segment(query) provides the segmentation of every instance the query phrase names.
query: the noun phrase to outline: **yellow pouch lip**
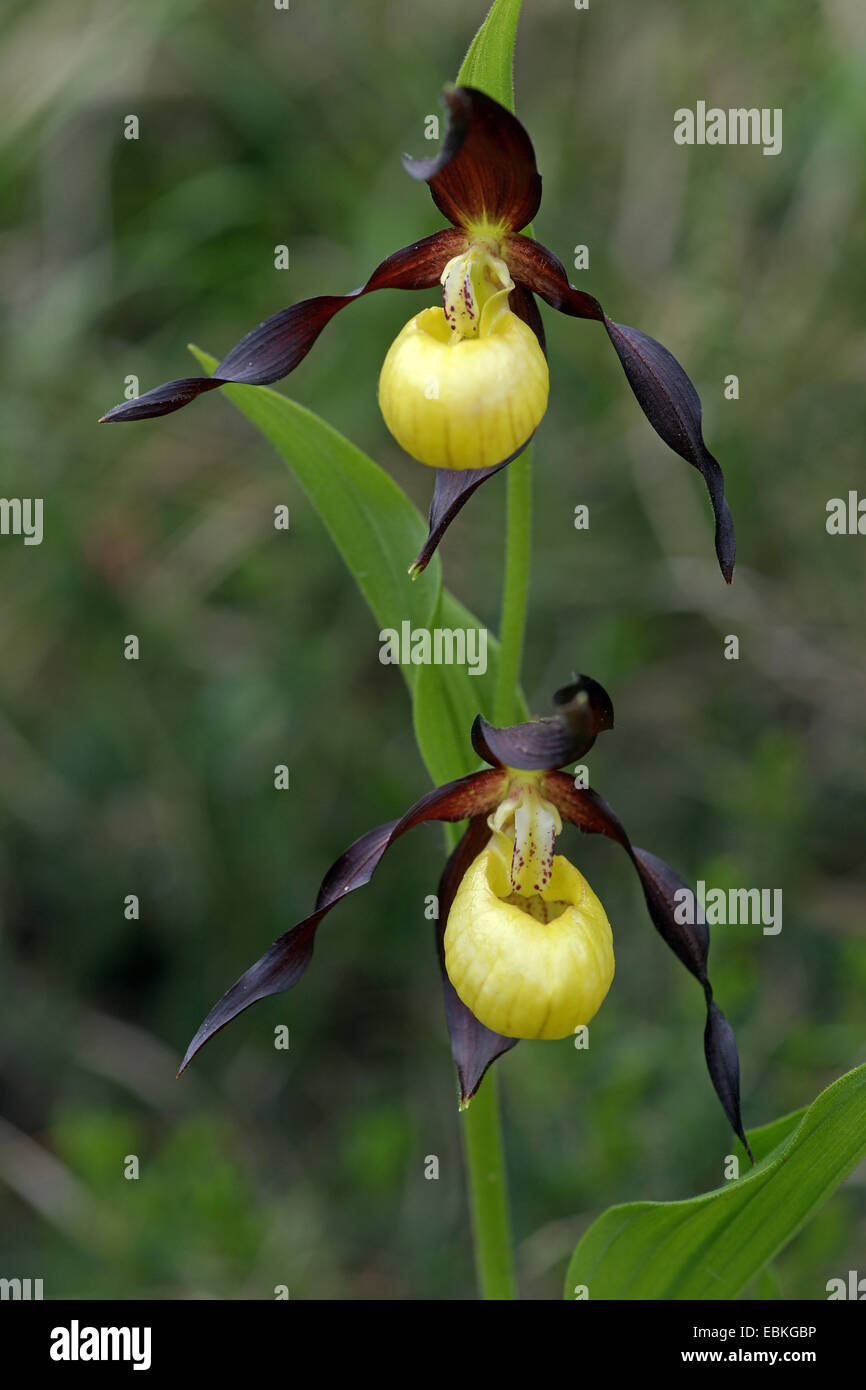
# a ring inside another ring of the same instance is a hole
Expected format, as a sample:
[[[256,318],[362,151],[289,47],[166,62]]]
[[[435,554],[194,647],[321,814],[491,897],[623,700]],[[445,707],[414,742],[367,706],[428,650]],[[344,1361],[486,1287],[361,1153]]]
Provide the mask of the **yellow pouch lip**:
[[[411,318],[388,349],[379,378],[379,405],[387,427],[400,445],[416,460],[431,467],[461,470],[497,466],[512,457],[528,442],[547,409],[549,377],[546,359],[532,330],[506,307],[497,309],[496,301],[508,299],[504,290],[485,304],[484,313],[494,315],[491,330],[483,336],[454,339],[442,308],[433,305]]]
[[[613,936],[602,905],[581,873],[563,856],[555,855],[549,881],[538,895],[545,903],[566,903],[565,909],[549,923],[539,922],[523,908],[505,900],[512,892],[507,863],[499,846],[489,845],[471,864],[454,898],[445,932],[446,970],[461,1000],[482,1023],[505,1036],[551,1040],[564,1037],[591,1020],[605,998],[614,976]]]

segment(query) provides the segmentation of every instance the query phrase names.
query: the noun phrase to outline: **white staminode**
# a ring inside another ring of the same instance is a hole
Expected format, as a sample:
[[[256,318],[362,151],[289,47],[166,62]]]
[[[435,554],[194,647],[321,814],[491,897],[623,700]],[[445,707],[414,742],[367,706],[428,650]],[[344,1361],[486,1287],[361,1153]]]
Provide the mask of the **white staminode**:
[[[509,878],[515,892],[530,894],[540,892],[549,884],[553,864],[555,839],[562,829],[561,817],[555,806],[543,797],[534,782],[526,781],[508,797],[487,820],[493,834],[513,837]]]
[[[465,252],[451,259],[446,265],[440,278],[443,289],[443,301],[445,317],[456,340],[478,336],[483,327],[488,329],[491,316],[502,307],[507,307],[507,295],[515,288],[506,263],[481,246],[473,245]],[[489,303],[492,308],[485,314],[485,308]]]

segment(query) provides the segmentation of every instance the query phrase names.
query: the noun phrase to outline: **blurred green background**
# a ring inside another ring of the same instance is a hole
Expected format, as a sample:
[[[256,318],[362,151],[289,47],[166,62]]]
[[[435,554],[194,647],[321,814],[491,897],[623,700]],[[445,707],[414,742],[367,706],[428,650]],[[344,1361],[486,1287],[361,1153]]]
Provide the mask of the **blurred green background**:
[[[0,786],[3,979],[0,1126],[3,1276],[43,1277],[46,1297],[243,1298],[408,1299],[474,1296],[454,1085],[424,895],[436,891],[442,833],[424,826],[394,848],[372,885],[328,920],[303,987],[245,1014],[176,1083],[175,1064],[208,1007],[277,934],[310,909],[321,874],[347,843],[427,790],[398,669],[379,665],[376,628],[316,517],[276,456],[226,400],[211,395],[167,420],[96,429],[134,372],[143,389],[194,370],[188,340],[220,355],[257,321],[297,298],[354,288],[389,251],[441,225],[425,188],[405,178],[399,152],[428,153],[422,133],[484,12],[459,0],[294,1],[286,14],[267,0],[6,0],[0,54],[0,261],[4,286],[2,495],[45,498],[44,544],[0,537]],[[576,667],[603,681],[615,700],[618,727],[591,754],[592,777],[634,836],[694,881],[784,889],[784,928],[775,938],[749,926],[717,928],[710,963],[715,992],[739,1034],[747,1126],[797,1108],[866,1055],[863,879],[866,806],[863,538],[826,535],[825,503],[863,484],[866,263],[863,258],[866,13],[858,0],[621,0],[577,13],[568,0],[526,0],[517,47],[516,104],[534,139],[546,194],[534,229],[570,266],[577,243],[590,246],[590,269],[574,275],[617,318],[658,336],[685,364],[704,398],[707,441],[724,466],[740,544],[734,585],[727,591],[712,557],[710,511],[699,476],[654,438],[599,327],[546,313],[553,395],[536,450],[533,582],[524,687],[536,713]],[[568,1043],[522,1045],[500,1063],[519,1276],[524,1297],[559,1297],[567,1255],[592,1218],[617,1200],[683,1197],[719,1184],[731,1140],[704,1069],[701,992],[651,929],[636,882],[617,847],[575,837],[570,850],[606,904],[617,942],[617,980],[582,1053]],[[346,310],[284,388],[381,461],[425,511],[433,480],[388,438],[374,399],[380,358],[422,298],[387,292]],[[823,1299],[826,1280],[864,1265],[866,1175],[861,1167],[775,1264],[782,1296]],[[447,585],[495,627],[502,565],[504,480],[497,477],[466,508],[442,547]],[[673,111],[696,103],[784,108],[784,152],[674,146]],[[291,506],[291,533],[273,531],[273,507]],[[291,791],[273,790],[274,764],[291,766]],[[123,660],[125,634],[140,636],[141,660]],[[124,896],[140,895],[141,920],[124,920]],[[574,531],[576,504],[590,506],[590,531]],[[726,374],[740,376],[740,400],[722,398]],[[740,661],[723,659],[725,635],[739,635]],[[123,140],[125,115],[140,117],[140,140]],[[290,246],[291,269],[273,269],[277,243]],[[273,1049],[276,1025],[290,1027],[290,1050]],[[424,1180],[426,1156],[439,1156],[439,1181]],[[122,1176],[128,1154],[141,1160],[137,1182]]]

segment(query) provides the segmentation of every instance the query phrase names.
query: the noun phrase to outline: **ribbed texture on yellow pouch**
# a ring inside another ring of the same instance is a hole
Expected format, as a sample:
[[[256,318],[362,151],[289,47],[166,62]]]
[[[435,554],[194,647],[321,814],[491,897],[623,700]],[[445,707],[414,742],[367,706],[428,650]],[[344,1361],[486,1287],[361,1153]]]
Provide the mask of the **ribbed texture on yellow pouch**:
[[[606,996],[614,975],[613,936],[602,905],[580,872],[565,857],[555,856],[550,880],[542,892],[528,899],[513,893],[503,855],[495,841],[476,858],[463,878],[451,908],[445,935],[446,970],[461,1000],[483,1024],[504,1035],[530,1039],[558,1039],[591,1020]]]
[[[456,340],[441,308],[433,307],[422,312],[408,322],[388,350],[379,379],[379,403],[386,425],[400,445],[416,460],[434,467],[457,469],[488,467],[503,462],[527,442],[546,411],[549,387],[547,363],[533,331],[509,310],[498,314],[490,331]]]

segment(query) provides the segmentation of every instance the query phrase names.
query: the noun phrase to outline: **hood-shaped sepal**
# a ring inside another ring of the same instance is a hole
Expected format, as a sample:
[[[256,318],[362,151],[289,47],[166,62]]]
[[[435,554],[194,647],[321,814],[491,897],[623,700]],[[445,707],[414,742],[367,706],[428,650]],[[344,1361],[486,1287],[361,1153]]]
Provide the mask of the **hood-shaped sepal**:
[[[587,676],[578,676],[567,686],[561,688],[552,696],[557,715],[504,728],[496,728],[479,715],[473,724],[472,741],[475,750],[487,763],[525,770],[546,770],[560,768],[584,756],[593,745],[598,734],[613,727],[613,705],[607,693],[599,683]]]
[[[522,229],[532,221],[541,201],[541,182],[530,137],[518,119],[502,105],[478,89],[460,86],[446,89],[443,97],[449,113],[449,124],[439,155],[424,160],[403,155],[403,164],[410,176],[428,183],[435,204],[452,224],[475,231],[480,223],[489,226],[501,235]]]

